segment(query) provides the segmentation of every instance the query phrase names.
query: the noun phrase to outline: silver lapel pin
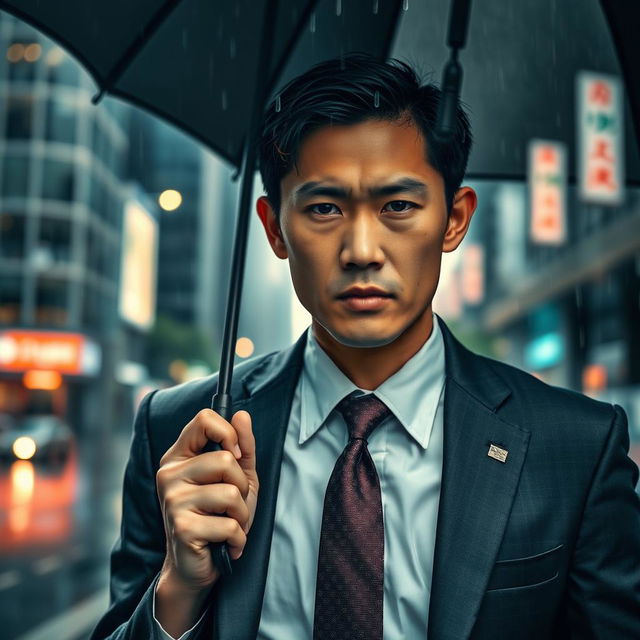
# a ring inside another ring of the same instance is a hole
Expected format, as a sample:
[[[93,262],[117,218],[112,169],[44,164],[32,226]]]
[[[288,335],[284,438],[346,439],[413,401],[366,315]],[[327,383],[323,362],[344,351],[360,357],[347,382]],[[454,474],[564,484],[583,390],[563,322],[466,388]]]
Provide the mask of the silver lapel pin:
[[[499,447],[493,444],[491,444],[488,451],[488,456],[501,462],[501,463],[505,463],[508,455],[508,450]]]

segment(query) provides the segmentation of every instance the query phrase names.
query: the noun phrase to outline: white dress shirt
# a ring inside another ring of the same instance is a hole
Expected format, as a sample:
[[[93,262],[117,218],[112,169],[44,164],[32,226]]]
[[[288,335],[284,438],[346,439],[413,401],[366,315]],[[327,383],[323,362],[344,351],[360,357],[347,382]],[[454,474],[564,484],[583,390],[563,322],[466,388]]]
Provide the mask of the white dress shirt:
[[[375,429],[367,442],[380,480],[385,536],[383,625],[385,640],[426,638],[437,518],[442,474],[444,382],[445,378],[444,345],[437,318],[434,314],[432,334],[419,351],[394,374],[372,392],[393,411]],[[343,418],[334,408],[341,399],[356,390],[366,394],[372,391],[359,388],[342,373],[316,341],[309,326],[302,370],[295,392],[285,441],[266,584],[257,640],[299,640],[312,638],[318,553],[325,491],[336,462],[348,442],[348,430]],[[179,639],[187,640],[202,618]],[[163,640],[174,640],[160,628],[157,624]]]

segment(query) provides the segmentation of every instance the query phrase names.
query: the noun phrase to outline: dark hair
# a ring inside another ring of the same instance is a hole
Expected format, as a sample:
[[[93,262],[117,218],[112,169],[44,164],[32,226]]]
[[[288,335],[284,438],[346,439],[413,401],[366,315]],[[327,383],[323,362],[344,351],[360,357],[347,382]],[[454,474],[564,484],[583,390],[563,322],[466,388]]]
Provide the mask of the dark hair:
[[[443,177],[447,210],[451,208],[453,197],[463,179],[472,142],[469,120],[463,108],[458,104],[455,135],[449,143],[440,142],[434,135],[441,90],[431,83],[421,86],[417,73],[408,64],[393,58],[385,62],[367,53],[355,52],[316,65],[289,82],[269,105],[264,116],[258,147],[258,163],[266,196],[280,221],[281,180],[296,163],[300,147],[305,137],[317,129],[330,124],[356,124],[369,119],[400,121],[405,119],[418,125],[426,142],[426,159]]]

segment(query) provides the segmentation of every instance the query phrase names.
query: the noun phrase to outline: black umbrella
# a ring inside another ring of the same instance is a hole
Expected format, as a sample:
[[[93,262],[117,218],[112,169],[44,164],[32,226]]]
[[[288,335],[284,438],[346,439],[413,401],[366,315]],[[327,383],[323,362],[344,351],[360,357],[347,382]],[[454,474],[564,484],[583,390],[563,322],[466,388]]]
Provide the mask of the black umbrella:
[[[243,271],[258,127],[268,98],[274,98],[278,87],[316,63],[352,51],[363,51],[386,59],[396,34],[393,55],[415,60],[417,56],[440,70],[447,57],[442,86],[445,98],[440,107],[438,135],[447,138],[462,81],[458,52],[466,43],[470,0],[453,0],[450,7],[437,0],[379,0],[237,0],[233,3],[204,0],[114,0],[104,4],[85,0],[58,0],[55,4],[34,0],[0,0],[0,6],[46,33],[76,56],[93,76],[99,88],[94,103],[107,91],[151,111],[186,131],[233,164],[243,173],[218,386],[211,407],[229,421],[232,402],[230,389]],[[566,82],[579,68],[620,72],[600,3],[594,0],[563,4],[552,0],[523,0],[519,3],[476,0],[469,28],[469,50],[465,55],[465,79],[461,97],[471,106],[476,142],[469,164],[469,177],[524,178],[526,141],[531,137],[548,137],[573,142],[573,100]],[[615,6],[614,0],[601,0],[613,27],[628,86],[635,86],[634,114],[639,122],[637,67],[629,62],[634,50],[634,32],[619,27],[639,14],[637,8]],[[232,568],[225,545],[211,545],[216,563],[225,574]],[[627,145],[627,174],[637,179],[640,174],[636,148]],[[553,95],[553,116],[543,113]],[[534,26],[543,23],[544,35],[537,38]]]

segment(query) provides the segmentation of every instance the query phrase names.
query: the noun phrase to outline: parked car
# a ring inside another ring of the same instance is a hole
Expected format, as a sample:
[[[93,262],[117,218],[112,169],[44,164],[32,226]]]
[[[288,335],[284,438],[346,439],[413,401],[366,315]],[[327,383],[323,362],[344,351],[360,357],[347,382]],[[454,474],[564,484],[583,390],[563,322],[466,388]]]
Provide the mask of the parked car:
[[[69,425],[56,415],[49,415],[39,414],[24,416],[18,419],[6,429],[0,431],[0,457],[4,460],[13,461],[19,459],[27,459],[37,462],[47,462],[57,466],[66,462],[70,451],[75,441],[74,435]]]

